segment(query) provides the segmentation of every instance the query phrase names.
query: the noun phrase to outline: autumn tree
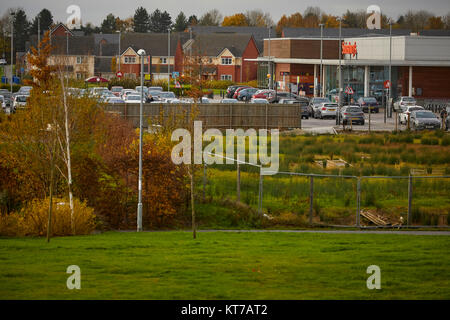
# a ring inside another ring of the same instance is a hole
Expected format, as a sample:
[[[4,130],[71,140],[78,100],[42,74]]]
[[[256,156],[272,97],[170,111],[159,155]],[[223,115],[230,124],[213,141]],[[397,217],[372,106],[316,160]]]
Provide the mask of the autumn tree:
[[[130,17],[123,20],[118,17],[116,17],[116,30],[118,30],[122,32],[132,32],[134,24],[133,17]]]
[[[317,28],[320,22],[321,16],[322,13],[320,8],[318,7],[308,7],[305,11],[303,15],[303,27],[308,28]]]
[[[198,19],[196,15],[191,15],[188,19],[188,25],[190,26],[194,26],[198,24]]]
[[[259,9],[256,9],[252,10],[246,11],[245,15],[249,26],[262,27],[270,27],[274,25],[274,23],[271,17],[270,13],[265,13],[261,10]]]
[[[428,23],[426,27],[426,29],[444,29],[445,25],[441,17],[439,17],[433,16],[428,19]]]
[[[338,17],[331,15],[323,14],[321,19],[321,23],[325,25],[323,26],[326,28],[339,28],[339,22],[337,19]]]
[[[224,17],[222,24],[222,26],[247,26],[249,25],[246,17],[243,13],[238,13],[231,16],[228,16]]]

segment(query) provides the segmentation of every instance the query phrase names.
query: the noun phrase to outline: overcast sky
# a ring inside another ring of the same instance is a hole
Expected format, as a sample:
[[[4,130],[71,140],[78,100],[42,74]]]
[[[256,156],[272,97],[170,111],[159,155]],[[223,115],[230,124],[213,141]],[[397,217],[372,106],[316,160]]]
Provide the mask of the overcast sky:
[[[446,15],[450,10],[450,0],[330,0],[226,0],[166,0],[162,1],[120,0],[1,0],[0,15],[10,8],[23,7],[30,21],[42,8],[47,8],[52,12],[55,21],[65,22],[68,16],[65,9],[72,4],[78,5],[81,9],[81,17],[83,23],[91,22],[98,26],[109,12],[121,18],[126,18],[133,15],[136,8],[142,6],[151,12],[158,8],[171,14],[173,21],[181,9],[187,16],[195,14],[199,17],[208,10],[216,8],[224,15],[229,15],[235,13],[258,8],[266,12],[270,12],[275,23],[284,14],[290,14],[298,11],[302,12],[309,6],[319,6],[323,11],[336,15],[343,14],[347,9],[354,10],[365,10],[370,4],[381,6],[382,13],[397,18],[399,14],[407,12],[409,9],[418,10],[424,9],[438,15]]]

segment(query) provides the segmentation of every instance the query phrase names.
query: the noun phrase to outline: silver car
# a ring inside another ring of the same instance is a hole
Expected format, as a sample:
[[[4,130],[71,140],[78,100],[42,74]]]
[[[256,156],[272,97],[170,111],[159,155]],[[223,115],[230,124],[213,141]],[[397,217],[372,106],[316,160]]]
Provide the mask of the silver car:
[[[411,124],[413,130],[426,130],[424,129],[433,130],[440,129],[441,125],[441,122],[433,112],[428,110],[421,110],[419,111],[415,111],[411,112],[410,116],[410,120]]]
[[[314,114],[314,118],[321,118],[319,119],[331,118],[335,119],[337,114],[338,106],[338,104],[334,103],[326,102],[328,103],[322,103],[316,110]]]

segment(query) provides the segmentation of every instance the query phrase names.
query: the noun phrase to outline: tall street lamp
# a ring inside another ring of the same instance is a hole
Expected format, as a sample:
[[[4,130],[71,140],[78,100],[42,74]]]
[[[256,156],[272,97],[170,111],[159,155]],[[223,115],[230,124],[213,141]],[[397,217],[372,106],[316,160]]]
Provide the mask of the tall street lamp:
[[[13,50],[13,44],[14,26],[14,18],[15,12],[11,12],[11,64],[11,83],[10,81],[11,95],[13,92]]]
[[[319,25],[321,29],[321,34],[320,53],[320,77],[319,92],[319,96],[322,97],[323,95],[323,88],[322,90],[323,83],[322,85],[323,77],[323,30],[324,24],[319,24]]]
[[[392,93],[392,20],[390,17],[389,21],[390,29],[390,48],[389,67],[389,79],[388,98],[388,108],[389,112],[388,113],[388,117],[391,118],[392,116],[392,109],[391,103]]]
[[[338,126],[340,122],[340,113],[342,106],[342,90],[343,92],[342,85],[342,71],[341,73],[342,67],[341,63],[342,43],[341,39],[342,35],[342,18],[338,16],[339,26],[339,45],[338,43],[339,51],[339,70],[338,74],[339,78],[339,92],[338,109],[338,113],[336,117],[337,121]]]
[[[168,55],[167,60],[168,70],[167,68],[168,72],[168,90],[166,91],[170,91],[170,29],[168,29]]]
[[[121,60],[121,30],[117,30],[119,31],[115,31],[119,33],[119,39],[118,56],[118,71],[120,71],[121,64],[120,66]]]
[[[140,78],[141,86],[140,111],[139,118],[140,123],[139,128],[139,170],[138,193],[138,198],[137,219],[137,232],[141,232],[143,230],[142,227],[142,157],[143,135],[143,98],[144,92],[143,87],[144,75],[144,58],[146,55],[145,49],[141,49],[137,52],[140,57],[141,63],[141,69]]]
[[[269,58],[268,63],[268,72],[270,76],[269,77],[269,89],[272,89],[272,72],[271,55],[270,51],[271,47],[271,26],[269,26],[269,33],[268,50],[268,54]]]

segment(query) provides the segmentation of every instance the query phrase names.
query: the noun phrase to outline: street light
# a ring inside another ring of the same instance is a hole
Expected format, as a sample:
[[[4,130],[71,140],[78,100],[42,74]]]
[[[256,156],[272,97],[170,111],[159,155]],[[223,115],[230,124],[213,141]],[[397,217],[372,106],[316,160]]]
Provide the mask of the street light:
[[[270,50],[271,40],[271,26],[269,26],[269,34],[268,51],[269,60],[268,63],[268,71],[270,76],[269,79],[269,90],[272,89],[272,73],[271,56]]]
[[[121,55],[121,30],[117,30],[119,31],[115,31],[119,33],[119,46],[118,50],[119,48],[118,61],[118,71],[120,71]]]
[[[11,95],[13,92],[13,43],[14,27],[13,29],[14,18],[15,12],[11,12],[11,83],[10,81]]]
[[[166,91],[170,91],[170,29],[168,29],[168,55],[167,60],[168,70],[167,68],[168,72],[168,90]]]
[[[341,39],[342,33],[341,35],[342,29],[342,18],[338,16],[337,20],[339,21],[339,46],[338,44],[339,50],[339,91],[338,110],[338,114],[336,118],[337,122],[338,126],[340,122],[340,113],[342,106],[342,77],[341,70],[342,68],[341,63],[342,43]]]
[[[389,21],[390,29],[390,49],[389,68],[389,79],[388,98],[388,108],[389,112],[388,113],[388,117],[391,118],[392,116],[391,103],[392,93],[391,95],[392,87],[392,75],[391,71],[392,67],[392,20],[390,17]]]
[[[323,71],[323,30],[324,24],[319,24],[319,25],[321,29],[321,35],[320,54],[320,61],[321,59],[320,66],[320,77],[319,92],[319,96],[321,97],[323,96],[322,91]]]
[[[137,231],[140,232],[142,231],[142,157],[143,135],[143,96],[144,92],[143,88],[144,58],[146,55],[145,49],[141,49],[137,52],[140,57],[141,63],[141,87],[140,94],[141,92],[139,122],[140,120],[139,133],[139,170],[138,193],[138,198],[137,219]]]

